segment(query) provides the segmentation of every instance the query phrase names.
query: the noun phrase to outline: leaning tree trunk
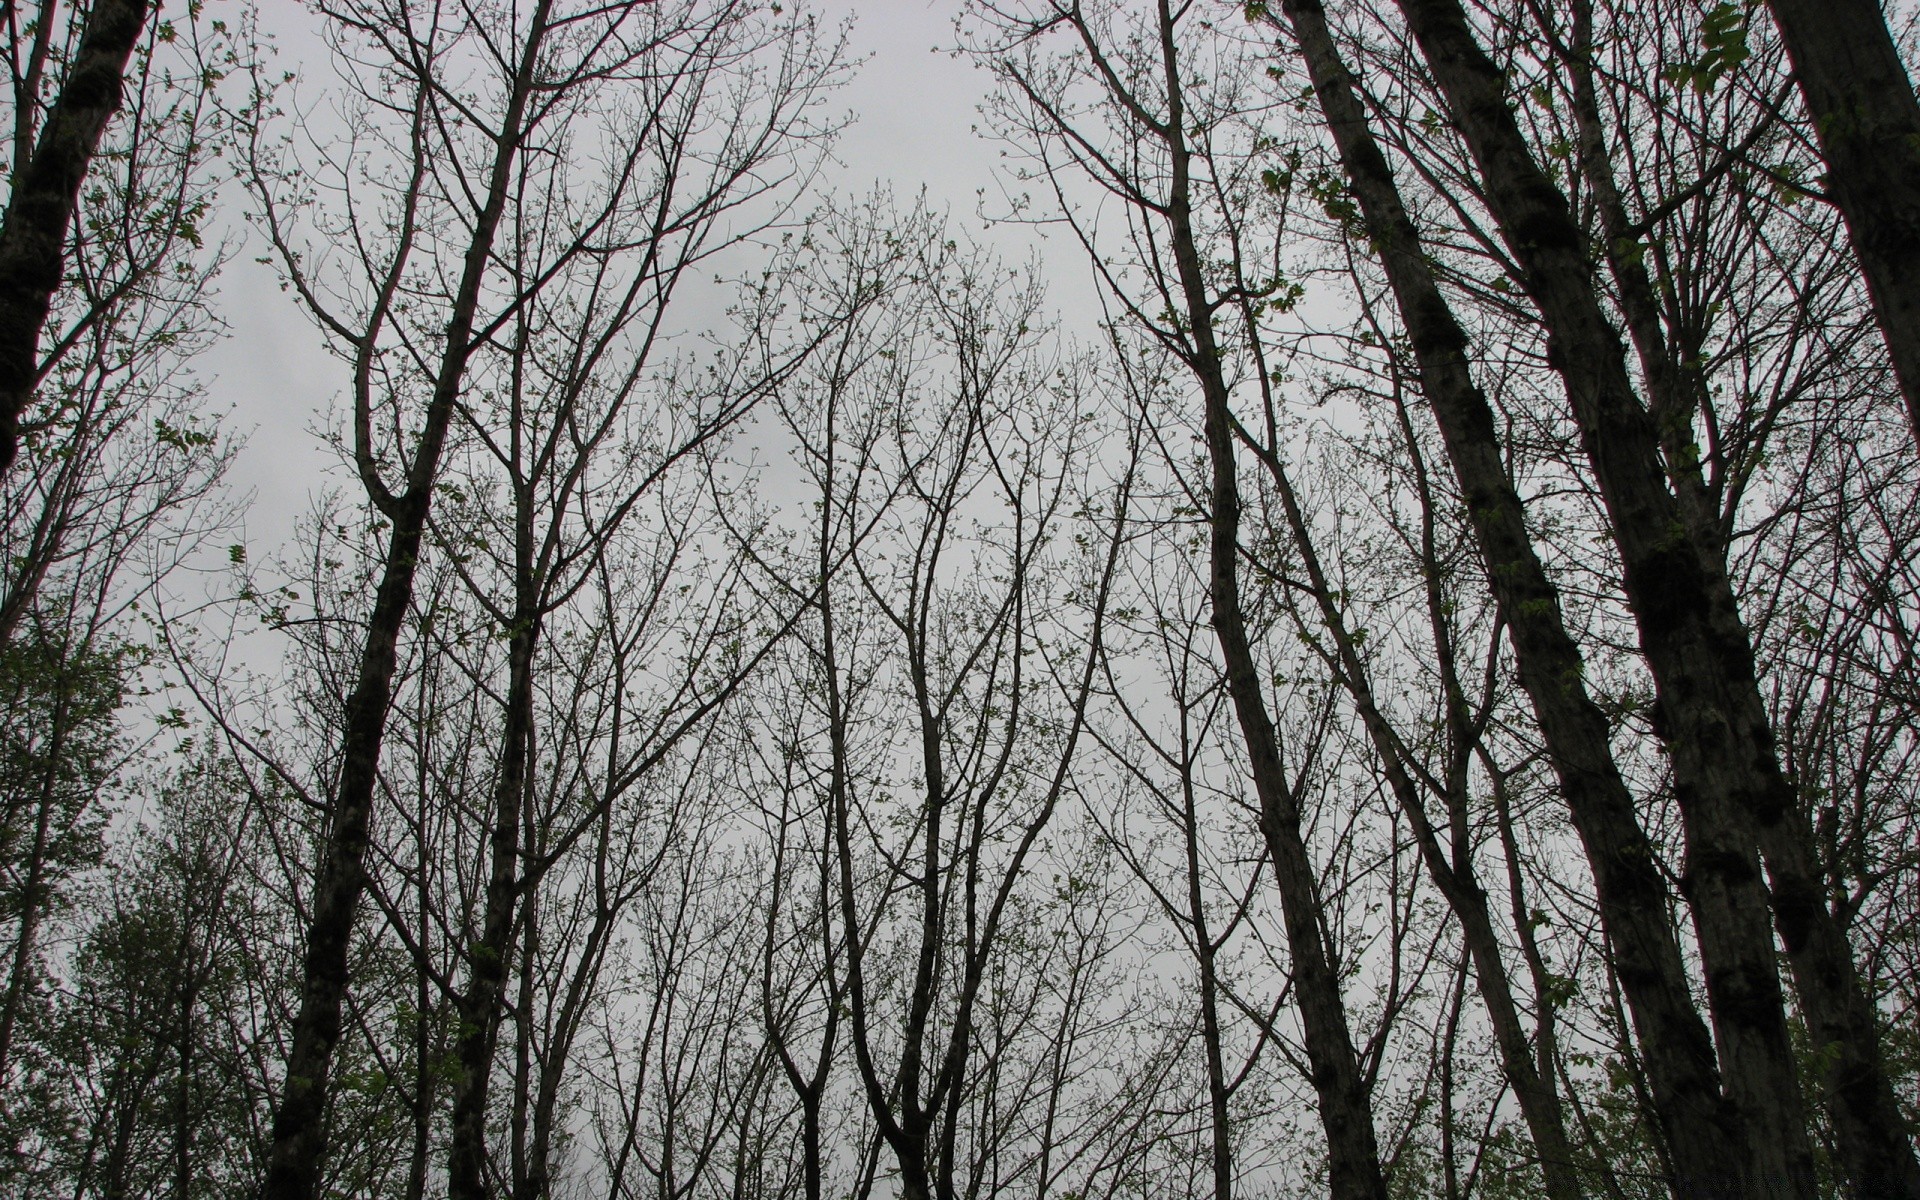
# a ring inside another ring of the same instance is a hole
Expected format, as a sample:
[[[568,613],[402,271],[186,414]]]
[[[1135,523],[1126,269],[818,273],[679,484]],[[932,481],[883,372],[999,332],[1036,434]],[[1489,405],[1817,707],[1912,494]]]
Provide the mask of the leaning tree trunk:
[[[96,0],[86,18],[72,64],[45,121],[30,159],[15,164],[12,193],[0,229],[0,476],[10,468],[17,456],[21,420],[38,382],[40,337],[63,273],[67,234],[78,207],[80,189],[107,123],[121,104],[125,71],[149,8],[148,0]],[[50,4],[42,12],[42,21],[52,17]],[[32,103],[31,96],[19,98],[23,106]]]
[[[1916,438],[1920,440],[1920,104],[1876,0],[1768,0],[1828,168],[1828,192],[1843,213]],[[1904,1195],[1920,1194],[1909,1152]]]
[[[1520,499],[1503,461],[1491,407],[1470,376],[1466,336],[1443,297],[1319,6],[1307,0],[1291,0],[1285,6],[1334,140],[1380,256],[1415,353],[1422,390],[1431,403],[1504,621],[1557,778],[1595,875],[1602,918],[1615,954],[1636,1032],[1645,1048],[1659,1120],[1674,1160],[1676,1192],[1685,1195],[1735,1194],[1745,1170],[1743,1125],[1722,1099],[1711,1039],[1692,1002],[1683,961],[1666,913],[1666,888],[1611,751],[1607,720],[1585,691],[1582,655],[1563,624],[1559,597],[1532,545]]]
[[[1725,706],[1711,692],[1719,669],[1699,612],[1687,610],[1709,591],[1706,568],[1668,489],[1652,421],[1633,393],[1622,346],[1598,303],[1582,236],[1563,196],[1533,161],[1506,102],[1504,77],[1478,45],[1459,6],[1449,0],[1401,0],[1402,7],[1484,177],[1490,207],[1520,262],[1549,331],[1549,358],[1565,380],[1621,553],[1628,595],[1674,740],[1670,745],[1675,787],[1687,834],[1687,869],[1682,884],[1693,909],[1728,1091],[1748,1120],[1752,1168],[1761,1194],[1804,1200],[1813,1197],[1812,1163],[1766,911],[1767,900],[1747,807],[1761,798],[1744,793],[1725,725]]]
[[[269,1200],[317,1200],[325,1148],[325,1118],[331,1060],[341,1034],[341,1015],[349,980],[348,955],[359,902],[366,886],[365,860],[380,756],[392,694],[399,640],[409,610],[435,479],[473,346],[475,316],[494,241],[505,208],[551,0],[539,0],[498,137],[484,203],[478,215],[451,310],[443,352],[403,494],[376,499],[392,522],[381,577],[362,652],[356,684],[346,703],[339,776],[317,878],[302,967],[300,999],[271,1136],[271,1146],[263,1194]]]
[[[1877,1020],[1860,985],[1845,930],[1829,910],[1804,816],[1772,755],[1772,738],[1761,697],[1749,687],[1735,696],[1749,729],[1762,731],[1765,752],[1758,787],[1786,794],[1783,803],[1760,814],[1759,847],[1771,876],[1775,923],[1785,944],[1832,1118],[1841,1162],[1857,1193],[1866,1196],[1920,1200],[1920,1166],[1879,1052]],[[1706,379],[1672,350],[1660,317],[1656,293],[1613,177],[1589,58],[1592,39],[1590,2],[1583,0],[1574,9],[1574,102],[1580,132],[1582,168],[1595,198],[1624,315],[1647,381],[1651,406],[1684,517],[1718,577],[1725,575],[1723,529],[1700,472],[1691,436],[1691,413],[1706,401]],[[1747,656],[1746,674],[1752,674],[1752,651],[1728,588],[1725,597],[1710,598],[1705,611],[1720,637]],[[1916,201],[1909,228],[1920,232],[1920,186],[1905,180]],[[1899,78],[1920,138],[1920,114],[1903,74]],[[1896,281],[1920,298],[1913,280]],[[1920,324],[1909,325],[1909,336],[1920,336]]]
[[[1224,385],[1205,381],[1206,438],[1212,463],[1212,495],[1210,528],[1212,621],[1224,660],[1229,691],[1242,730],[1260,810],[1260,826],[1273,861],[1315,1090],[1329,1153],[1329,1184],[1333,1200],[1384,1200],[1387,1194],[1381,1169],[1368,1089],[1360,1070],[1336,974],[1321,933],[1322,907],[1313,866],[1302,835],[1302,817],[1280,761],[1274,726],[1265,706],[1260,672],[1249,641],[1237,578],[1240,512],[1231,422]],[[1198,350],[1201,357],[1215,354],[1208,336]]]
[[[1212,326],[1213,315],[1191,218],[1191,153],[1187,147],[1172,18],[1163,0],[1160,13],[1160,33],[1168,93],[1168,116],[1159,131],[1170,151],[1172,174],[1166,206],[1178,276],[1192,338],[1189,362],[1203,390],[1205,438],[1211,463],[1210,574],[1212,622],[1223,657],[1227,683],[1250,762],[1263,836],[1271,853],[1320,1117],[1328,1145],[1330,1194],[1334,1200],[1387,1200],[1369,1093],[1354,1046],[1338,978],[1322,934],[1323,908],[1312,860],[1305,845],[1297,799],[1287,781],[1247,629],[1238,579],[1241,509],[1229,392]]]
[[[1681,468],[1681,502],[1668,489],[1655,422],[1635,396],[1619,338],[1603,314],[1581,232],[1564,197],[1533,160],[1505,101],[1505,79],[1477,44],[1456,0],[1400,0],[1410,24],[1449,101],[1486,183],[1489,202],[1520,263],[1549,331],[1550,359],[1564,380],[1613,525],[1632,606],[1668,728],[1674,780],[1689,836],[1688,894],[1693,904],[1730,1091],[1753,1123],[1756,1181],[1767,1192],[1799,1198],[1813,1194],[1812,1160],[1768,932],[1753,911],[1764,893],[1753,850],[1761,846],[1774,873],[1774,911],[1789,954],[1844,982],[1848,996],[1803,986],[1800,998],[1813,1027],[1843,1032],[1835,1052],[1868,1070],[1879,1058],[1873,1030],[1859,1027],[1860,999],[1844,937],[1822,905],[1809,871],[1805,831],[1780,767],[1756,679],[1754,657],[1719,551],[1706,542]],[[1903,1133],[1883,1126],[1873,1131],[1886,1153],[1912,1155]],[[1866,1181],[1862,1165],[1848,1162],[1848,1173]]]

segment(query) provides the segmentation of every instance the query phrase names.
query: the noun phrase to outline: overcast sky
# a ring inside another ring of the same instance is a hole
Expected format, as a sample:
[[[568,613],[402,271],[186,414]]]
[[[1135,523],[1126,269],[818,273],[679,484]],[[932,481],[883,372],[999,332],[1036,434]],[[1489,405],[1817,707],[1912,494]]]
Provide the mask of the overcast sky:
[[[852,18],[851,47],[866,63],[837,101],[853,118],[820,185],[823,190],[860,197],[885,182],[905,204],[924,187],[930,203],[972,224],[982,187],[994,198],[1002,149],[972,132],[990,78],[966,59],[953,57],[953,0],[811,0],[828,19]],[[345,482],[317,435],[330,405],[343,393],[345,374],[340,363],[324,353],[313,328],[279,287],[271,269],[255,262],[257,246],[238,252],[221,279],[222,307],[232,335],[201,368],[215,377],[212,390],[217,407],[231,409],[230,427],[248,442],[229,479],[238,492],[253,494],[244,536],[256,553],[284,548],[295,523],[323,488]],[[262,25],[274,34],[283,57],[302,78],[301,91],[310,103],[332,80],[306,9],[289,0],[262,0]],[[1001,229],[992,238],[1009,258],[1020,259],[1038,242],[1032,230]],[[1085,270],[1074,255],[1061,260],[1053,299],[1084,286]],[[1057,258],[1066,248],[1055,239],[1044,248]]]

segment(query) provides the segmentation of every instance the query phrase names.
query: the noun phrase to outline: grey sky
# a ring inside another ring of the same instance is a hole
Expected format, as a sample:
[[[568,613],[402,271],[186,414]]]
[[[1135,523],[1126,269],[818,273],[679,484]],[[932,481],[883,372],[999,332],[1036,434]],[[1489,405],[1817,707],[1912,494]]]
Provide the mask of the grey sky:
[[[829,20],[852,18],[851,46],[867,62],[836,102],[854,117],[820,183],[821,190],[856,197],[885,182],[904,204],[924,188],[930,203],[971,224],[981,187],[996,197],[1000,147],[973,134],[979,104],[991,80],[970,62],[947,53],[953,41],[954,0],[813,0],[813,7]],[[229,477],[238,492],[252,492],[245,537],[257,554],[282,548],[317,491],[344,481],[317,434],[346,381],[342,365],[325,353],[311,325],[278,286],[272,269],[254,261],[260,249],[250,246],[237,254],[221,279],[221,308],[232,334],[201,366],[214,379],[213,396],[218,406],[232,409],[229,425],[249,443]],[[319,98],[331,81],[310,13],[290,0],[261,0],[261,26],[276,37],[283,59],[303,76],[301,90],[308,103]],[[1032,230],[1002,229],[992,237],[1008,258],[1018,260],[1037,242]],[[1060,285],[1079,286],[1085,273],[1076,256],[1061,263],[1054,304],[1061,305]]]

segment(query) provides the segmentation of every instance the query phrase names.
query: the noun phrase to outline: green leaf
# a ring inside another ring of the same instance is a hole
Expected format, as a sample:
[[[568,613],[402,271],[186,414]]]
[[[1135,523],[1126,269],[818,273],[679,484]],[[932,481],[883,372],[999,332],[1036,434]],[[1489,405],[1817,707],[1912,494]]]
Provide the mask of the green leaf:
[[[1668,67],[1663,73],[1671,82],[1691,86],[1701,94],[1710,93],[1721,79],[1738,69],[1751,56],[1747,38],[1750,13],[1748,7],[1723,0],[1708,11],[1703,21],[1701,37],[1702,51],[1698,59]]]

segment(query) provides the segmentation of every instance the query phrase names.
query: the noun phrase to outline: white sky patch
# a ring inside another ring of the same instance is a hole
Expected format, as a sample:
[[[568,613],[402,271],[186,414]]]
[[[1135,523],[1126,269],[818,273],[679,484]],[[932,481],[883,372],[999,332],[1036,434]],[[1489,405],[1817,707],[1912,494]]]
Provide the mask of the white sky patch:
[[[988,72],[953,52],[955,5],[949,0],[823,0],[813,6],[829,26],[851,18],[850,52],[864,62],[854,80],[828,103],[853,118],[816,183],[816,196],[797,211],[837,197],[856,202],[878,187],[889,188],[903,212],[924,191],[928,206],[994,246],[1011,267],[1038,253],[1048,264],[1051,304],[1067,330],[1091,333],[1092,285],[1079,248],[1027,225],[1000,225],[986,231],[978,218],[1007,212],[1006,189],[1020,186],[1008,179],[1001,146],[979,131],[979,106],[993,82]],[[327,353],[316,330],[280,285],[273,267],[255,261],[263,252],[256,239],[248,239],[220,279],[220,308],[232,335],[205,357],[215,409],[232,411],[227,428],[248,442],[228,478],[237,493],[248,496],[245,537],[255,561],[287,546],[300,517],[310,511],[319,492],[351,481],[322,439],[347,384],[346,365]],[[260,15],[262,30],[274,38],[281,68],[296,71],[301,107],[328,106],[337,83],[310,11],[284,0],[265,0]],[[227,199],[226,223],[236,228],[246,197],[235,187]],[[689,324],[705,323],[708,313],[686,314]]]

